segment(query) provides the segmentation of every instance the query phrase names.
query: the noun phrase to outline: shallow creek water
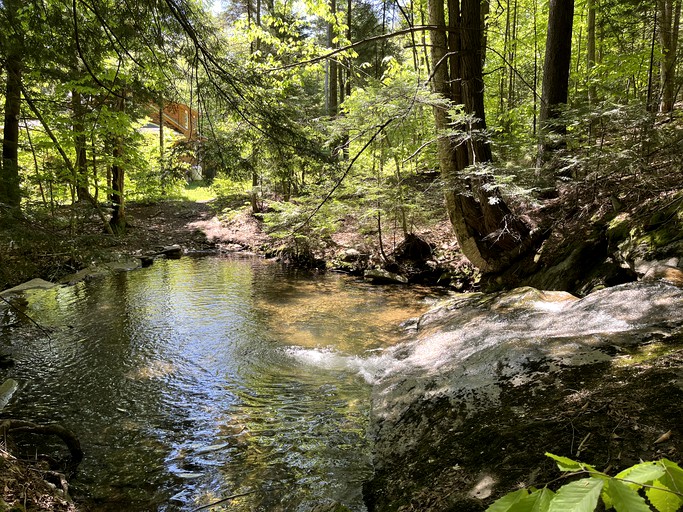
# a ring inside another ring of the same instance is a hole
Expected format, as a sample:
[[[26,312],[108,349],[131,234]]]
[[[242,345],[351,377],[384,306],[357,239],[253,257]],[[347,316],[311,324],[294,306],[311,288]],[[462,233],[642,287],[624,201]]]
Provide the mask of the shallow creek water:
[[[374,287],[343,276],[294,273],[258,259],[186,258],[175,261],[157,261],[152,267],[58,289],[26,292],[18,304],[49,333],[49,337],[27,320],[22,327],[0,328],[0,345],[12,352],[16,364],[1,376],[17,379],[22,386],[3,415],[41,422],[59,422],[79,435],[86,456],[71,484],[74,494],[86,496],[93,510],[158,511],[189,510],[231,495],[245,494],[221,505],[228,511],[309,511],[314,504],[334,499],[357,511],[364,510],[359,486],[370,473],[366,432],[372,369],[373,354],[401,339],[399,323],[424,311],[436,298],[433,291],[401,287]],[[0,314],[9,324],[14,314],[3,305]]]

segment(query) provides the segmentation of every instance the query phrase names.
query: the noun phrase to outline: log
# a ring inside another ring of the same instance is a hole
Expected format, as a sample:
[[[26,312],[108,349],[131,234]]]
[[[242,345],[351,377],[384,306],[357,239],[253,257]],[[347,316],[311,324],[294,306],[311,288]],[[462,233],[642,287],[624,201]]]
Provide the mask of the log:
[[[69,450],[71,458],[71,464],[74,468],[82,461],[84,454],[81,447],[80,442],[74,433],[62,426],[56,424],[46,425],[42,425],[23,420],[9,419],[5,419],[0,424],[0,432],[3,436],[13,432],[23,432],[41,435],[54,435],[60,438]]]

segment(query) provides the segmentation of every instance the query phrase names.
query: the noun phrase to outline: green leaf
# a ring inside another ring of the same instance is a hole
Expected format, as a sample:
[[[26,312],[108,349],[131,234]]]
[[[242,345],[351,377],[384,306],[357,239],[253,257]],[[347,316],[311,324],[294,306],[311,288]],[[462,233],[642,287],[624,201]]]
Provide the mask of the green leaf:
[[[662,482],[658,480],[653,483],[653,487],[646,490],[646,496],[655,509],[660,512],[677,512],[683,504],[683,498],[671,492],[669,488]]]
[[[542,495],[542,491],[538,490],[533,490],[528,496],[524,497],[512,506],[509,512],[533,512],[534,510],[546,512],[548,511],[549,501],[544,508],[534,508],[538,505],[540,507],[543,505],[538,502]]]
[[[662,459],[658,462],[664,467],[666,475],[660,479],[672,490],[678,493],[683,493],[683,469],[677,464],[667,459]]]
[[[664,466],[656,462],[645,462],[643,463],[637,464],[622,471],[613,478],[617,479],[630,481],[624,483],[635,489],[635,488],[640,487],[636,484],[647,484],[655,481],[665,474]]]
[[[536,492],[536,496],[537,496],[531,509],[531,512],[546,512],[549,510],[550,504],[555,495],[555,493],[549,489],[544,488]]]
[[[560,470],[569,472],[580,471],[584,469],[584,465],[581,463],[573,460],[566,457],[556,455],[546,452],[545,455],[551,459],[555,460]]]
[[[646,489],[646,496],[655,509],[660,512],[677,512],[683,504],[683,498],[672,492],[670,488],[661,481],[659,480],[652,483],[653,487]]]
[[[0,412],[7,405],[18,388],[18,382],[11,378],[6,380],[5,380],[0,388]]]
[[[609,496],[611,505],[618,512],[651,512],[649,507],[641,496],[635,490],[619,480],[610,479],[605,486],[605,493]]]
[[[598,502],[602,488],[605,480],[596,478],[584,478],[561,487],[551,501],[549,509],[550,512],[593,512]]]
[[[528,491],[525,489],[520,489],[520,490],[512,492],[502,497],[497,500],[487,508],[487,512],[512,512],[514,507],[519,501],[528,496]]]

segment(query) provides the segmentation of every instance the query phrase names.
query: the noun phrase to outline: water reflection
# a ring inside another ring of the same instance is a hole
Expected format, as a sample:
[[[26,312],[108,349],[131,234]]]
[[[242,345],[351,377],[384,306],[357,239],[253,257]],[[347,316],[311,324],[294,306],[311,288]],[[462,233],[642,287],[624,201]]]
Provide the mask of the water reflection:
[[[6,373],[24,384],[7,414],[43,422],[59,421],[78,433],[87,455],[73,484],[74,491],[87,495],[95,510],[187,510],[231,494],[250,493],[224,504],[224,510],[309,510],[312,504],[332,498],[356,510],[363,510],[359,484],[368,474],[365,435],[369,388],[360,376],[366,351],[388,346],[399,337],[398,323],[425,310],[430,296],[427,290],[368,286],[339,276],[286,273],[278,266],[258,260],[188,259],[158,262],[150,268],[68,288],[26,293],[26,311],[51,333],[50,337],[28,325],[21,330],[33,338],[20,343],[16,329],[0,331],[2,342],[10,345],[17,363]]]

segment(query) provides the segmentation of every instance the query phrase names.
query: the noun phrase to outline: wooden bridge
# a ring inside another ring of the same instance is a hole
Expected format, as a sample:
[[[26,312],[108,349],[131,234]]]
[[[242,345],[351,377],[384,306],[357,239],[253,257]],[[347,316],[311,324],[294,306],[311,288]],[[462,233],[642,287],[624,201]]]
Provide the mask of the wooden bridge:
[[[184,136],[188,140],[193,140],[198,138],[197,126],[199,115],[197,111],[186,105],[178,103],[168,103],[164,105],[162,114],[164,126],[169,128]],[[150,114],[151,122],[156,125],[160,126],[160,110],[157,105],[153,105]]]

